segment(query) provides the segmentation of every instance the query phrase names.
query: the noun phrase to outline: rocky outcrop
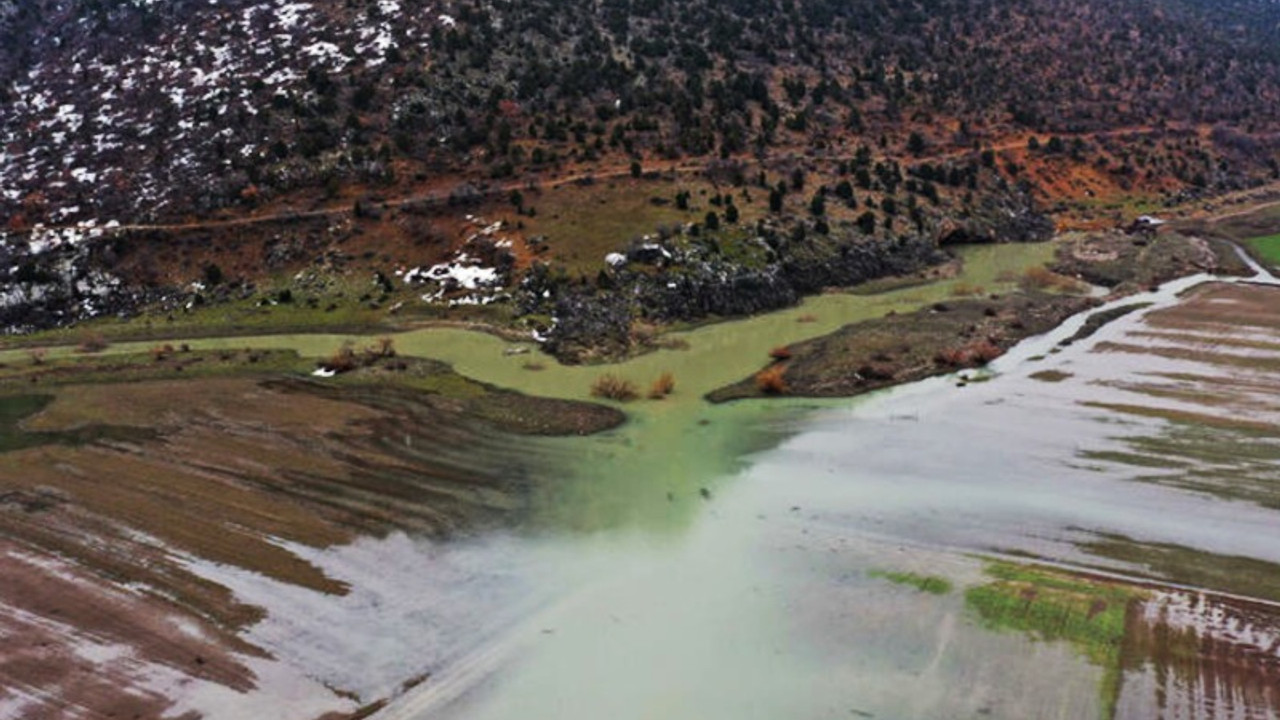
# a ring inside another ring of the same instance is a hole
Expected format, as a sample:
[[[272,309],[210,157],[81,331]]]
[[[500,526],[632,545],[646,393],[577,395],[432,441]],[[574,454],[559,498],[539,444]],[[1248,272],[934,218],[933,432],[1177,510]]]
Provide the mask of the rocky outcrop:
[[[782,266],[787,280],[800,294],[812,294],[830,287],[847,287],[878,278],[912,274],[928,266],[945,262],[950,257],[925,238],[917,236],[908,236],[887,239],[845,238],[837,239],[823,238],[788,251]]]
[[[1010,242],[1041,242],[1051,239],[1056,229],[1052,219],[1039,210],[1028,193],[1021,190],[1005,192],[985,194],[976,208],[965,216],[947,220],[938,231],[939,243],[945,245]]]
[[[663,322],[696,320],[712,316],[727,317],[748,315],[789,306],[798,301],[800,295],[782,268],[772,266],[762,270],[737,268],[727,272],[719,268],[700,268],[689,271],[652,276],[636,275],[629,279],[639,315],[645,319]]]
[[[545,336],[544,349],[553,356],[566,361],[582,362],[594,356],[615,357],[627,354],[632,346],[631,329],[632,312],[627,299],[617,293],[588,293],[581,291],[569,291],[555,301],[553,312],[553,325]]]
[[[118,277],[103,269],[101,254],[105,249],[87,244],[61,244],[34,251],[25,243],[0,243],[0,326],[6,333],[15,334],[40,329],[70,325],[84,319],[121,313],[158,298],[154,292],[127,288]]]
[[[635,249],[613,268],[603,272],[595,286],[575,285],[541,270],[533,272],[522,287],[518,304],[524,315],[547,314],[554,320],[545,337],[545,350],[564,362],[583,362],[598,358],[615,358],[635,351],[642,342],[632,331],[634,321],[665,323],[748,315],[792,306],[804,296],[832,287],[846,287],[887,276],[910,274],[949,258],[923,237],[871,238],[850,230],[819,233],[803,229],[784,233],[777,227],[762,227],[752,244],[759,252],[746,259],[725,258],[713,241],[663,245],[648,244]]]

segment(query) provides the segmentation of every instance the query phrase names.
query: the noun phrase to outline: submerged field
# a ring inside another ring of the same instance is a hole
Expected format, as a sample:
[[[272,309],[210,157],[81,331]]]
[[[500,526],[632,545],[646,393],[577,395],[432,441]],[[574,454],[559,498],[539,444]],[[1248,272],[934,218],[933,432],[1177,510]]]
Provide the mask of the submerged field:
[[[561,367],[496,336],[432,327],[389,336],[395,351],[335,379],[310,376],[351,338],[339,334],[191,339],[178,348],[117,342],[96,353],[16,349],[0,354],[0,604],[0,633],[24,649],[0,657],[0,716],[246,717],[646,717],[659,710],[674,717],[1041,717],[1148,717],[1159,697],[1199,718],[1275,714],[1277,563],[1273,366],[1280,351],[1274,287],[1216,284],[1139,299],[1091,326],[1081,317],[965,378],[940,378],[858,401],[779,398],[710,407],[701,396],[760,369],[774,349],[929,305],[1015,290],[1026,269],[1049,261],[1051,245],[971,250],[958,277],[813,298],[791,311],[670,333],[671,347],[607,367]],[[585,404],[604,372],[645,389],[666,371],[675,379],[671,394],[624,404]]]
[[[1280,711],[1277,683],[1280,612],[1273,579],[1280,576],[1276,512],[1265,498],[1153,479],[1150,461],[1116,462],[1115,447],[1183,424],[1208,429],[1268,422],[1233,386],[1269,382],[1266,370],[1166,359],[1146,334],[1200,316],[1207,306],[1231,304],[1220,336],[1231,339],[1266,324],[1277,288],[1212,283],[1178,296],[1195,282],[1182,282],[1158,294],[1118,302],[1112,323],[1082,334],[1082,317],[994,362],[988,381],[957,387],[953,378],[930,381],[853,403],[824,402],[808,421],[786,420],[790,435],[712,491],[707,512],[659,542],[578,541],[581,563],[615,568],[550,606],[469,664],[391,705],[387,718],[506,718],[527,715],[643,717],[658,697],[680,717],[989,717],[1020,718],[1271,717]],[[1181,399],[1154,396],[1141,387],[1118,387],[1164,371],[1232,378],[1221,386],[1190,387]],[[1238,445],[1235,486],[1268,485],[1249,444]],[[706,416],[713,421],[748,416],[748,405],[727,405]],[[1112,346],[1134,344],[1129,361]],[[778,415],[757,419],[777,428]]]
[[[794,312],[751,320],[755,333],[728,323],[688,332],[687,349],[642,357],[619,371],[641,384],[672,368],[678,383],[673,397],[632,409],[632,431],[588,443],[547,437],[604,431],[622,420],[619,410],[581,403],[601,369],[559,367],[489,335],[435,328],[393,335],[387,344],[397,352],[333,380],[310,378],[311,371],[349,341],[338,335],[182,340],[9,350],[0,361],[0,537],[5,544],[4,633],[31,648],[0,661],[2,715],[42,712],[58,717],[76,709],[156,717],[182,711],[228,718],[247,708],[270,708],[281,717],[315,717],[322,709],[349,713],[397,694],[432,671],[456,640],[437,623],[399,629],[405,643],[433,645],[418,655],[407,646],[372,664],[357,659],[369,637],[355,631],[343,639],[307,622],[318,604],[389,642],[396,624],[420,613],[457,615],[468,638],[502,617],[503,592],[489,617],[484,603],[442,608],[439,587],[414,599],[380,579],[389,556],[367,567],[342,558],[366,538],[400,544],[401,563],[429,562],[433,545],[522,528],[615,526],[624,516],[646,515],[672,491],[681,494],[676,523],[687,522],[700,490],[758,442],[743,427],[712,426],[706,439],[722,445],[702,472],[644,499],[624,488],[663,465],[646,451],[694,428],[701,393],[730,377],[735,365],[709,362],[734,342],[748,351],[728,354],[745,368],[767,353],[768,343],[819,333],[846,321],[948,295],[945,285],[876,296],[828,296]],[[968,272],[984,283],[1005,269],[1044,261],[1045,249],[1031,246],[1025,254],[975,253]],[[578,480],[570,458],[583,454],[618,466],[610,491]],[[435,356],[498,385],[571,400],[544,400],[479,383],[421,356]],[[401,607],[369,628],[355,619],[368,602]],[[281,638],[273,629],[292,615],[308,629]],[[616,447],[634,437],[643,444],[616,457]],[[374,340],[353,338],[358,357]]]

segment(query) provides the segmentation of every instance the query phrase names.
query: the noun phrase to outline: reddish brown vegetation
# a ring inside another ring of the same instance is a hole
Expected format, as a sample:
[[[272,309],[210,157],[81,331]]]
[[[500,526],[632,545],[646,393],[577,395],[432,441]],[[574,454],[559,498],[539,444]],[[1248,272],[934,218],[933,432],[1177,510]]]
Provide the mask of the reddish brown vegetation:
[[[322,363],[323,367],[328,370],[339,374],[352,371],[357,368],[357,361],[354,347],[350,342],[346,342],[327,359]]]
[[[1060,291],[1072,291],[1079,288],[1080,283],[1074,279],[1054,272],[1044,267],[1032,267],[1024,272],[1020,282],[1024,289]]]
[[[778,346],[769,351],[769,357],[777,361],[789,360],[792,356],[792,352],[788,346]]]
[[[635,400],[638,396],[638,392],[634,384],[615,375],[608,374],[598,377],[593,383],[591,389],[591,396],[598,397],[624,402]]]
[[[1001,356],[1005,351],[989,340],[984,339],[972,341],[962,346],[949,348],[939,352],[935,360],[940,365],[955,367],[968,367],[984,365]]]
[[[349,341],[345,343],[339,348],[326,360],[320,363],[321,367],[332,372],[340,374],[352,371],[362,367],[367,367],[378,361],[395,357],[396,353],[393,339],[386,337],[379,339],[371,346],[361,351],[357,351],[353,343]]]
[[[664,372],[652,383],[648,397],[654,400],[662,399],[668,396],[674,391],[675,385],[675,380],[672,372]]]
[[[110,345],[102,334],[94,332],[85,334],[77,347],[77,352],[84,353],[97,353],[106,349]]]
[[[784,377],[785,371],[785,365],[776,365],[762,370],[756,374],[755,381],[757,389],[766,394],[775,395],[786,394],[788,387]]]

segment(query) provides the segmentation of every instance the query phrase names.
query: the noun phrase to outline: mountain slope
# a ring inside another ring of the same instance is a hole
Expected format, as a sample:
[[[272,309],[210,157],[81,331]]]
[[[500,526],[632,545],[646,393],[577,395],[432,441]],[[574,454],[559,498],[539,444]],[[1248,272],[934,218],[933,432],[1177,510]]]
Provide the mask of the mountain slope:
[[[5,4],[0,70],[5,72],[0,191],[13,227],[88,219],[129,221],[201,215],[225,206],[241,210],[305,187],[403,183],[415,177],[473,171],[500,176],[596,158],[732,156],[865,142],[897,155],[987,145],[1020,132],[1074,134],[1162,125],[1222,125],[1221,136],[1158,160],[1157,171],[1186,184],[1233,187],[1258,166],[1274,165],[1280,106],[1280,10],[1271,2],[995,0],[665,2],[661,0],[530,0],[484,3],[407,0],[223,0],[218,3],[147,0],[78,0]]]

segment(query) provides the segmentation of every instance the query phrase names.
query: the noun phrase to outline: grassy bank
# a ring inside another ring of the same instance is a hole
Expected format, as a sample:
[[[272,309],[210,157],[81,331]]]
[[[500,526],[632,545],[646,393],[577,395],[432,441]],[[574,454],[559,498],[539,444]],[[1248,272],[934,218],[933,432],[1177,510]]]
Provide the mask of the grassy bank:
[[[1252,238],[1245,241],[1245,245],[1262,264],[1274,267],[1280,266],[1280,234]]]

